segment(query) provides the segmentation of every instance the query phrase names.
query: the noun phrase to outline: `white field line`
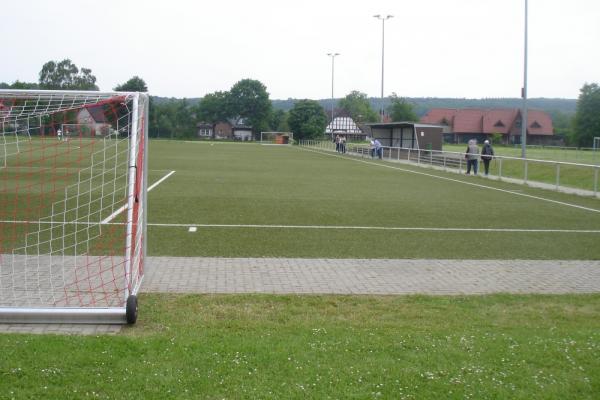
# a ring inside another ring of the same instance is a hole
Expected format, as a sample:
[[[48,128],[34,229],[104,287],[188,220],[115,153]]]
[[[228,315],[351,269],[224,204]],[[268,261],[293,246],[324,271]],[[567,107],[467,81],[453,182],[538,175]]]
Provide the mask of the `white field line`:
[[[270,225],[248,224],[201,224],[189,223],[185,224],[177,223],[147,223],[148,226],[160,227],[191,228],[189,227],[206,228],[224,228],[277,229],[344,230],[401,231],[447,232],[481,232],[504,233],[553,233],[600,234],[600,230],[560,229],[513,228],[479,228],[425,227],[389,227],[367,226],[331,226],[309,225]],[[93,225],[98,224],[95,222],[67,222],[59,221],[55,222],[49,221],[11,221],[5,220],[0,223],[13,224],[70,225]],[[114,223],[108,222],[107,225],[119,225],[119,223]]]
[[[388,227],[366,226],[331,226],[309,225],[271,225],[245,224],[179,224],[157,223],[148,223],[148,226],[165,227],[178,227],[225,228],[245,228],[268,229],[320,229],[343,230],[372,230],[395,231],[413,231],[450,232],[508,232],[513,233],[517,232],[538,233],[600,233],[600,230],[582,230],[560,229],[538,229],[516,228],[455,228],[433,227]]]
[[[458,183],[481,188],[493,190],[533,199],[539,200],[556,204],[575,208],[596,213],[600,213],[599,209],[586,207],[574,204],[527,194],[480,184],[442,176],[427,173],[379,163],[373,162],[347,157],[340,156],[335,154],[331,154],[316,150],[308,149],[300,147],[302,150],[324,155],[358,162],[366,164],[400,171],[434,178]]]
[[[123,206],[114,212],[109,216],[103,220],[102,219],[101,224],[107,224],[109,223],[120,214],[127,208],[127,204],[124,204]],[[147,192],[150,192],[152,190],[176,172],[176,171],[173,170],[156,182],[149,187],[148,186]]]
[[[207,145],[247,145],[247,143],[242,143],[230,142],[224,141],[226,142],[218,141],[212,141],[200,140],[198,141],[181,141],[184,143],[202,144]]]

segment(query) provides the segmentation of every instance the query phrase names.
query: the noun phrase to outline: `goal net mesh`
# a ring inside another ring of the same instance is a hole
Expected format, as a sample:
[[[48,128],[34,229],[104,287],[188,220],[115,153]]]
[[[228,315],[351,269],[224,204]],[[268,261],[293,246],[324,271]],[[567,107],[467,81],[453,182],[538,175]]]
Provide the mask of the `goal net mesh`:
[[[125,307],[128,297],[137,293],[143,274],[146,211],[145,202],[146,174],[147,109],[148,101],[146,94],[120,93],[32,91],[0,91],[0,309],[73,307],[85,309],[109,307]]]

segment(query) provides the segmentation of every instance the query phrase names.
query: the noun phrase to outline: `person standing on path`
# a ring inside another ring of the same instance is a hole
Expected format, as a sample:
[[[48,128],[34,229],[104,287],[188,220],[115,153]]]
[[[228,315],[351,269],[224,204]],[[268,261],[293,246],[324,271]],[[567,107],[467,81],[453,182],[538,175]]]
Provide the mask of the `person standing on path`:
[[[468,146],[465,154],[465,158],[467,161],[467,170],[466,174],[470,174],[471,168],[473,168],[474,175],[477,175],[478,169],[479,147],[478,149],[477,142],[474,138],[468,141]]]
[[[485,140],[484,145],[481,152],[481,158],[483,162],[485,171],[485,176],[488,176],[489,172],[489,168],[490,162],[493,158],[494,154],[494,151],[491,145],[489,140]]]
[[[383,149],[381,143],[378,139],[375,139],[374,142],[375,152],[378,158],[381,159],[382,159],[383,153]]]

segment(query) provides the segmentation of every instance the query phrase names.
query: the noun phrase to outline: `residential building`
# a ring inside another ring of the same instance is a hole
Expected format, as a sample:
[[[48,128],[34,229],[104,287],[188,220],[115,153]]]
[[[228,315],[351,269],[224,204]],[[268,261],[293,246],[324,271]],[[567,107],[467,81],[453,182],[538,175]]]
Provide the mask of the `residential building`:
[[[203,122],[197,123],[197,136],[200,138],[207,138],[224,139],[246,141],[253,140],[252,130],[252,126],[249,125],[245,119],[241,118],[231,119],[214,124]]]
[[[518,144],[521,140],[521,131],[522,115],[520,109],[463,109],[435,108],[430,110],[421,118],[420,123],[445,125],[444,134],[445,141],[453,143],[465,143],[474,138],[482,141],[496,134],[501,134],[502,143],[509,144]],[[527,143],[532,144],[546,144],[555,141],[552,119],[546,112],[538,110],[528,110]]]

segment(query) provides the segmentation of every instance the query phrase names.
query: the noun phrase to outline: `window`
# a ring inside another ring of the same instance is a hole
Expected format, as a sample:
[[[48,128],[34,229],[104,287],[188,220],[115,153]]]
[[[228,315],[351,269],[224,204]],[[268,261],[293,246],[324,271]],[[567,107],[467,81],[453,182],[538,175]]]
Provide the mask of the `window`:
[[[502,127],[506,126],[501,122],[503,121],[499,120],[494,124],[494,127]]]

